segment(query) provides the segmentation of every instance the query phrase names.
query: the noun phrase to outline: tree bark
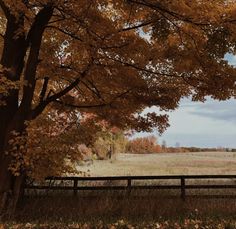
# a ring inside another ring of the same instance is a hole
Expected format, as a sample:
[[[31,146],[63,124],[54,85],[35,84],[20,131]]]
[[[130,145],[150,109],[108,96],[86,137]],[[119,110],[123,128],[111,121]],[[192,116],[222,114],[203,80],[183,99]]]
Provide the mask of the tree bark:
[[[20,175],[15,175],[8,169],[15,157],[10,153],[12,148],[12,147],[16,146],[11,144],[8,141],[14,139],[13,131],[18,133],[22,136],[25,132],[26,127],[25,122],[26,118],[24,116],[16,114],[13,118],[9,123],[8,127],[5,132],[4,141],[1,153],[0,168],[0,217],[8,217],[12,216],[14,212],[19,198],[21,194],[22,187],[25,175],[23,170],[20,171]]]
[[[19,99],[19,89],[9,89],[8,94],[6,95],[0,95],[0,99],[4,101],[6,105],[0,107],[0,118],[1,122],[0,129],[0,217],[9,216],[14,212],[17,203],[20,196],[24,179],[24,171],[18,176],[14,176],[9,169],[10,166],[14,157],[10,154],[6,154],[6,152],[10,151],[12,146],[9,142],[13,137],[12,132],[14,131],[20,134],[24,134],[26,128],[25,121],[31,120],[31,107],[34,94],[36,79],[36,74],[38,62],[38,58],[41,45],[41,42],[45,26],[49,21],[53,12],[52,6],[45,6],[36,16],[27,36],[26,38],[24,31],[18,35],[19,29],[24,27],[24,15],[18,19],[8,14],[6,30],[4,37],[4,46],[2,54],[1,63],[4,68],[3,76],[14,83],[14,82],[19,81],[24,69],[24,78],[28,83],[23,90],[23,96],[20,102]],[[27,49],[29,49],[29,53],[27,63],[24,63]]]
[[[0,106],[0,118],[1,122],[0,129],[0,215],[2,215],[4,210],[9,203],[9,197],[14,193],[10,190],[13,190],[13,183],[14,177],[11,173],[8,168],[11,161],[11,156],[5,153],[8,146],[8,142],[13,125],[12,120],[13,120],[18,109],[18,103],[19,89],[9,89],[7,95],[0,95],[0,99],[5,102],[6,105]],[[1,59],[1,63],[4,68],[3,76],[14,83],[19,80],[23,70],[24,62],[24,58],[26,51],[25,33],[20,34],[16,37],[16,32],[19,27],[23,26],[24,22],[23,18],[16,20],[13,16],[9,16],[7,23],[6,30],[4,37],[4,46]]]

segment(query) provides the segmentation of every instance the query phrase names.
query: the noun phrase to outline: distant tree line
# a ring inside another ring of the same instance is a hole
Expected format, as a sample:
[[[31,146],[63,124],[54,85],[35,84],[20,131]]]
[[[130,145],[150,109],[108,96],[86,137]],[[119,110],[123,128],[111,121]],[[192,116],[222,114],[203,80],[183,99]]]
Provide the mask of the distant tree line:
[[[195,147],[181,147],[179,143],[174,147],[168,147],[166,141],[164,141],[160,145],[156,136],[152,135],[146,136],[147,137],[130,138],[123,132],[117,129],[112,131],[108,130],[102,131],[97,134],[97,138],[93,144],[88,147],[84,145],[79,145],[78,149],[82,152],[80,153],[86,157],[91,156],[95,159],[99,159],[101,160],[114,158],[117,153],[124,153],[141,154],[164,153],[178,153],[199,152],[236,152],[236,149],[225,148],[221,147],[209,148],[203,147],[205,148]]]

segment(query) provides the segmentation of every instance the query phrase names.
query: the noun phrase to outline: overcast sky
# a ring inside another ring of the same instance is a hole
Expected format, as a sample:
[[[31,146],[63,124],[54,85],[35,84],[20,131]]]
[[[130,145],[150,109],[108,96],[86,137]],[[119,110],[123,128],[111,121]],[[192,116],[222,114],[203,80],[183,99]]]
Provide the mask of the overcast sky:
[[[182,146],[212,147],[225,147],[236,148],[236,99],[232,99],[227,101],[221,101],[221,102],[209,99],[204,103],[197,102],[193,102],[185,98],[180,104],[180,106],[177,110],[170,113],[170,126],[167,130],[162,136],[158,138],[160,145],[163,140],[165,140],[168,146],[175,146],[177,142]],[[232,65],[236,65],[236,57],[231,55],[227,55],[226,57]],[[145,133],[136,135],[138,136],[148,135]],[[159,133],[154,133],[157,135]]]
[[[212,100],[208,100],[206,103],[194,102],[183,100],[178,110],[170,113],[170,125],[171,125],[159,140],[160,144],[162,140],[166,140],[167,144],[174,146],[178,142],[182,146],[214,147],[229,147],[236,148],[236,100],[230,100],[221,102]]]

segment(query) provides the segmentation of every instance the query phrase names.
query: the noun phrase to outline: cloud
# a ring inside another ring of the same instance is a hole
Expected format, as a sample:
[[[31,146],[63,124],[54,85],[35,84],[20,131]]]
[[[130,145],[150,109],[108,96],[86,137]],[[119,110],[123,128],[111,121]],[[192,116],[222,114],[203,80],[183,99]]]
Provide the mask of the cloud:
[[[164,133],[160,138],[157,132],[152,133],[157,135],[160,143],[164,140],[166,140],[169,146],[175,146],[176,142],[179,142],[181,146],[185,145],[186,146],[211,147],[223,146],[228,147],[232,147],[236,148],[236,100],[234,99],[229,100],[225,101],[218,101],[208,98],[204,103],[200,102],[193,102],[189,99],[184,98],[180,103],[179,108],[172,112],[168,112],[170,119],[170,126]],[[158,108],[153,107],[146,110],[147,111],[152,112],[156,111],[158,114],[159,112]],[[140,133],[141,136],[145,136],[148,133]]]
[[[190,106],[189,105],[187,106],[192,108],[191,109],[190,113],[194,115],[195,115],[211,119],[224,121],[225,122],[231,122],[236,123],[236,100],[234,99],[230,99],[232,100],[224,101],[218,101],[210,100],[205,103],[199,104],[201,103],[193,104]]]

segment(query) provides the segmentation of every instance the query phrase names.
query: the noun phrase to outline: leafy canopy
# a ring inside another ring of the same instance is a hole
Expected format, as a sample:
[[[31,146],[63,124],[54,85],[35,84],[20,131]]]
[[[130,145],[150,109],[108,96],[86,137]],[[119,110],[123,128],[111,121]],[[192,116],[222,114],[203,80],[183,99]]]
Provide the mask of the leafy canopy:
[[[157,106],[165,110],[176,108],[181,97],[193,93],[195,99],[202,99],[207,95],[212,95],[216,98],[223,99],[229,98],[232,94],[232,88],[235,78],[235,69],[224,60],[224,55],[229,52],[235,53],[235,2],[216,0],[204,1],[153,1],[149,0],[143,1],[134,0],[122,1],[103,0],[79,1],[74,0],[68,1],[64,0],[56,1],[42,0],[38,1],[2,0],[1,29],[3,35],[9,20],[13,17],[19,27],[15,30],[13,40],[21,37],[25,39],[27,50],[32,50],[31,40],[33,36],[40,36],[39,31],[32,29],[43,20],[39,17],[46,11],[51,12],[49,21],[45,24],[38,59],[36,76],[28,80],[23,74],[15,76],[15,81],[23,83],[33,91],[33,97],[31,107],[33,117],[42,112],[48,104],[54,102],[86,110],[89,108],[100,117],[108,119],[112,124],[124,126],[132,125],[138,129],[148,129],[149,126],[153,127],[166,121],[165,117],[157,118],[151,115],[145,119],[133,115],[148,106]],[[13,87],[11,79],[1,78],[4,82],[1,86],[1,93]],[[24,101],[24,91],[19,85],[19,103]],[[14,71],[13,66],[7,66],[3,65],[3,72]],[[25,57],[28,61],[30,57],[26,52]]]
[[[200,1],[196,0],[160,0],[61,0],[0,0],[1,13],[0,11],[1,53],[0,104],[2,109],[11,106],[13,101],[16,107],[15,118],[18,114],[24,122],[39,119],[46,120],[52,117],[49,113],[58,110],[75,109],[80,112],[90,113],[94,115],[94,120],[105,120],[112,126],[116,126],[122,129],[131,128],[140,131],[149,131],[157,126],[160,132],[164,131],[167,126],[168,116],[149,113],[145,116],[141,115],[142,110],[147,107],[155,106],[165,111],[177,108],[181,97],[192,95],[194,100],[203,100],[207,96],[222,100],[235,96],[235,86],[236,70],[224,58],[225,54],[230,53],[235,54],[236,34],[236,5],[235,1],[217,0]],[[34,123],[36,132],[41,128]]]

